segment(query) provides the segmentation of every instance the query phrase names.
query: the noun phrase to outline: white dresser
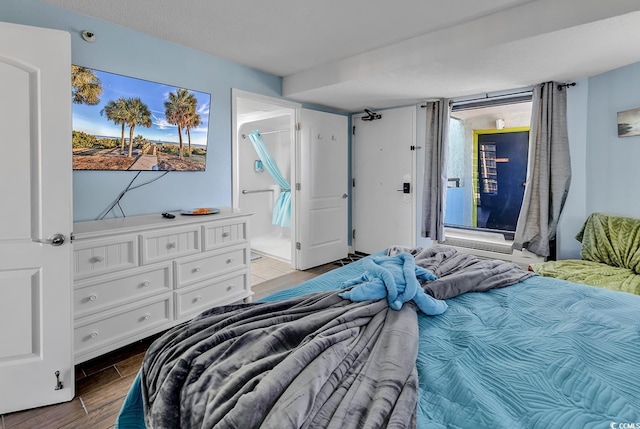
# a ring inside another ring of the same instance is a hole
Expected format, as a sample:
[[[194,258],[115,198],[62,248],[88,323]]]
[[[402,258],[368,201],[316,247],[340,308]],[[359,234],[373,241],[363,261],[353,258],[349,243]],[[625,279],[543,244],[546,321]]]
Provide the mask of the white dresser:
[[[74,311],[74,348],[76,364],[98,356],[186,321],[209,307],[251,300],[250,279],[250,253],[248,237],[248,215],[224,207],[219,214],[190,216],[174,213],[175,219],[165,219],[159,214],[74,223],[73,237]]]

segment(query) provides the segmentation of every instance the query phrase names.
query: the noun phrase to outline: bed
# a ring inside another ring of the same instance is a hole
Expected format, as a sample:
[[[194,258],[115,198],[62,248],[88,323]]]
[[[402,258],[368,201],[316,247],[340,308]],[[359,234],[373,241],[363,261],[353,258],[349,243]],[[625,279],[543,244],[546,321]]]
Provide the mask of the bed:
[[[600,213],[592,213],[587,219],[576,238],[581,244],[580,259],[568,259],[531,264],[530,268],[539,275],[567,280],[618,291],[622,291],[640,295],[640,219]]]
[[[388,310],[390,317],[397,317],[392,334],[370,342],[363,350],[385,349],[396,361],[374,354],[362,366],[381,376],[371,378],[371,371],[356,376],[348,382],[361,387],[354,394],[338,382],[331,385],[343,390],[340,404],[330,409],[336,419],[327,421],[326,427],[512,428],[640,428],[640,296],[535,275],[503,270],[504,264],[496,261],[473,261],[465,255],[460,266],[482,265],[482,271],[457,270],[445,265],[461,255],[446,246],[432,246],[430,255],[439,260],[428,270],[441,280],[447,277],[458,279],[449,284],[449,289],[432,291],[428,295],[440,302],[438,294],[457,296],[444,299],[447,308],[439,315],[426,315],[410,300],[400,310]],[[277,410],[263,409],[265,395],[256,401],[253,395],[260,385],[256,368],[239,388],[225,392],[247,365],[230,369],[228,365],[216,373],[209,373],[193,359],[186,363],[181,354],[186,350],[193,356],[209,353],[196,341],[182,348],[177,338],[189,330],[196,335],[203,332],[196,322],[170,334],[145,358],[143,368],[133,384],[116,423],[117,428],[145,427],[145,417],[149,427],[247,427],[225,421],[222,415],[239,407],[242,417],[256,413],[265,419],[254,427],[321,427],[311,423],[310,414],[320,414],[315,402],[330,403],[323,386],[332,383],[316,384],[311,377],[301,385],[283,387],[288,406],[279,401]],[[211,310],[203,319],[239,311],[252,311],[272,305],[297,309],[296,305],[313,297],[314,303],[335,299],[336,290],[345,282],[363,277],[375,254],[289,289],[273,294],[259,303]],[[317,362],[331,359],[322,354],[304,364],[303,370],[308,369],[323,380],[335,381],[336,373],[353,367],[352,356],[343,356],[338,352],[332,355],[339,362],[328,376]],[[192,381],[206,373],[206,381],[223,387],[194,400],[190,388]],[[471,291],[458,294],[456,288],[473,278],[480,278]],[[385,379],[386,371],[395,363],[402,371],[402,378]],[[427,249],[394,249],[412,255],[417,262]],[[214,424],[207,426],[189,420],[193,412]],[[360,389],[371,401],[371,406],[363,404]],[[218,359],[224,361],[233,346],[225,349]],[[382,384],[371,395],[368,383]],[[154,422],[148,419],[155,411],[163,416]],[[278,373],[276,379],[288,378],[287,369]],[[163,354],[169,365],[155,364]],[[428,292],[433,281],[426,281],[422,290]],[[180,372],[179,382],[166,374]],[[369,310],[372,302],[366,302],[346,305],[362,305]],[[264,374],[274,374],[277,370],[269,369]],[[155,407],[158,403],[174,405]],[[384,298],[374,302],[386,304]]]

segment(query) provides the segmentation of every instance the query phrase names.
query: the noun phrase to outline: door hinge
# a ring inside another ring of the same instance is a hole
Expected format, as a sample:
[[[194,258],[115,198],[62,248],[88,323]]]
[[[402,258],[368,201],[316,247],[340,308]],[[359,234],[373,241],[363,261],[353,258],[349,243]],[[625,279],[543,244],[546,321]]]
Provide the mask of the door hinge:
[[[301,250],[301,244],[300,242],[296,242],[296,246],[295,244],[297,250]]]
[[[295,129],[296,131],[300,131],[301,129],[301,122],[297,122],[295,125]]]
[[[298,191],[302,190],[301,189],[301,183],[296,183],[295,185],[295,189]]]
[[[352,135],[355,135],[356,126],[354,126],[356,125],[352,126]]]
[[[356,237],[356,231],[354,228],[352,231],[352,239],[355,239]]]
[[[352,180],[352,187],[355,187],[356,186],[356,182],[354,177]]]

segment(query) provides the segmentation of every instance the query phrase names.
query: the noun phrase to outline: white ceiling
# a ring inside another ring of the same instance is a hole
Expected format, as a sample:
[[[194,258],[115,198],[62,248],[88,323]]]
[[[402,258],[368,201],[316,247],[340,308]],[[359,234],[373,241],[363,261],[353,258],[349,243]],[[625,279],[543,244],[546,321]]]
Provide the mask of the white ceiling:
[[[232,0],[121,0],[99,1],[73,0],[43,0],[46,2],[283,77],[283,96],[293,100],[323,105],[350,112],[411,104],[437,97],[457,97],[524,87],[546,81],[580,79],[640,61],[640,0],[634,0],[346,0]]]

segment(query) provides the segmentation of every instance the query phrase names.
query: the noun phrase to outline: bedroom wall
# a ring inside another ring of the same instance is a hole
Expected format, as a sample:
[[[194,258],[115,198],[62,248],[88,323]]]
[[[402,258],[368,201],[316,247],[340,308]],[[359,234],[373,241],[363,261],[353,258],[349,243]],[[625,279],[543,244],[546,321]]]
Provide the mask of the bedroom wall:
[[[632,217],[640,217],[640,201],[638,190],[640,182],[640,136],[618,138],[617,133],[617,112],[640,108],[640,62],[593,77],[589,81],[589,94],[586,131],[587,136],[586,179],[587,194],[586,205],[586,213],[601,212]]]
[[[10,22],[65,30],[72,34],[72,61],[77,64],[136,77],[194,89],[212,94],[210,145],[207,171],[203,173],[172,172],[156,182],[127,194],[121,202],[127,215],[159,212],[187,207],[231,204],[231,87],[280,98],[282,83],[281,78],[98,20],[34,0],[3,0],[0,4],[0,20]],[[597,211],[640,217],[640,199],[635,198],[635,188],[640,181],[640,170],[636,165],[640,157],[640,137],[617,138],[616,112],[640,107],[640,62],[592,78],[577,80],[578,86],[568,89],[568,121],[573,175],[571,188],[558,230],[558,256],[562,258],[577,257],[580,245],[574,238],[588,214]],[[94,219],[132,179],[134,173],[118,172],[74,172],[74,221]],[[85,28],[95,32],[97,40],[92,44],[84,42],[78,34]],[[420,207],[423,166],[419,160],[417,189]],[[424,137],[423,117],[418,115],[418,137]],[[142,180],[157,177],[158,173],[147,172],[141,175]],[[418,237],[418,245],[428,245],[430,241]]]
[[[589,79],[575,80],[576,86],[568,88],[567,99],[567,123],[570,151],[572,175],[571,184],[563,212],[558,223],[557,240],[557,259],[564,259],[579,258],[581,244],[574,238],[581,228],[587,215],[586,209],[587,187],[586,179],[587,133],[586,124],[588,123],[587,112],[589,93]]]
[[[231,205],[231,87],[275,97],[281,97],[282,79],[278,77],[197,51],[34,0],[1,0],[0,5],[0,20],[10,22],[69,31],[72,36],[72,63],[83,66],[205,92],[212,95],[207,166],[206,172],[172,172],[153,183],[128,193],[120,202],[127,215],[157,213],[191,207]],[[108,172],[76,171],[73,176],[74,221],[89,220],[98,216],[131,181],[136,173],[124,172]],[[80,38],[81,30],[90,30],[96,34],[96,43],[87,43]],[[161,173],[144,171],[135,183],[140,183],[158,177]]]

